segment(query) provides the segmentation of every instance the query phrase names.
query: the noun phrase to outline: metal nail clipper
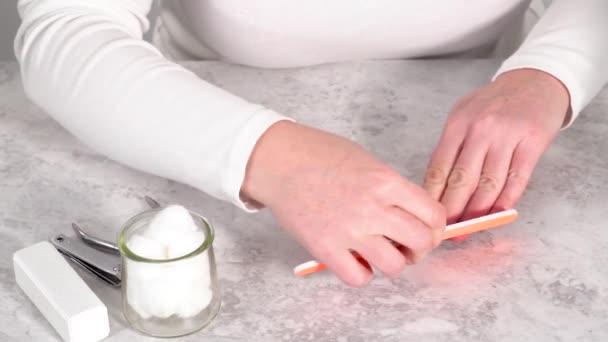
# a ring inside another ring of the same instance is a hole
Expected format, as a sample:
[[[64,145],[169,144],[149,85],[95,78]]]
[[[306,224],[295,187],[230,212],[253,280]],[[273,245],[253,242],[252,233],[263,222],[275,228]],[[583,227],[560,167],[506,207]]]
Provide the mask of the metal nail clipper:
[[[81,229],[76,223],[71,224],[77,238],[69,237],[63,234],[59,234],[51,238],[50,241],[58,251],[66,256],[72,261],[95,275],[108,284],[114,287],[119,287],[121,284],[121,264],[120,255],[118,247],[115,243],[92,236]],[[154,209],[160,207],[159,203],[149,196],[145,196],[145,200],[149,207]]]

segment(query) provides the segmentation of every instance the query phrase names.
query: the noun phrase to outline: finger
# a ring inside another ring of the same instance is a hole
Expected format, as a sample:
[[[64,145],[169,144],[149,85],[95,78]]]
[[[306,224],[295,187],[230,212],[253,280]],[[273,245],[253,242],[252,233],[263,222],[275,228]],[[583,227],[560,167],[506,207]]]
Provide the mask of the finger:
[[[522,141],[515,149],[505,185],[501,193],[492,208],[491,212],[496,212],[513,208],[524,192],[535,167],[543,152],[539,145],[528,141]]]
[[[488,214],[504,187],[514,150],[518,143],[512,143],[513,144],[492,145],[487,153],[477,187],[465,208],[462,215],[461,220],[466,220],[482,216]]]
[[[441,204],[433,201],[432,205],[436,206],[437,213],[434,218],[435,222],[431,225],[424,222],[417,216],[399,207],[395,206],[387,208],[382,214],[384,219],[385,224],[376,230],[372,230],[371,235],[383,235],[389,237],[393,240],[402,243],[407,235],[411,233],[422,238],[430,234],[432,248],[437,247],[443,240],[443,234],[446,227],[445,210]],[[427,245],[426,241],[417,241],[416,245]]]
[[[485,143],[480,143],[478,139],[467,139],[464,144],[455,164],[449,175],[445,191],[441,199],[441,203],[446,207],[447,215],[447,220],[450,224],[458,221],[465,207],[474,191],[477,186],[479,178],[487,151],[488,147]]]
[[[406,248],[403,251],[409,263],[417,263],[435,247],[441,242],[444,228],[435,231],[415,217],[409,213],[397,208],[388,209],[386,216],[388,224],[382,228],[382,234]]]
[[[388,194],[392,200],[391,206],[401,212],[410,214],[410,220],[415,218],[423,225],[425,225],[434,232],[440,234],[435,231],[439,231],[442,233],[445,228],[446,223],[445,214],[445,208],[439,202],[435,200],[423,189],[407,180],[403,179],[403,181]],[[405,227],[400,226],[401,230]]]
[[[376,267],[386,275],[390,277],[397,277],[402,272],[406,265],[406,257],[384,236],[375,235],[365,237],[359,246],[354,249],[366,260]]]
[[[356,258],[351,251],[339,248],[325,247],[320,246],[316,249],[312,249],[310,252],[316,259],[323,263],[340,279],[349,286],[356,287],[362,287],[369,283],[373,276],[371,269],[362,263]]]
[[[436,148],[431,156],[424,179],[423,188],[436,200],[440,200],[446,186],[449,173],[458,155],[464,139],[464,135],[456,135],[446,128]]]
[[[457,236],[449,239],[450,241],[457,242],[455,243],[461,242],[467,239],[471,234],[467,234],[465,235]]]

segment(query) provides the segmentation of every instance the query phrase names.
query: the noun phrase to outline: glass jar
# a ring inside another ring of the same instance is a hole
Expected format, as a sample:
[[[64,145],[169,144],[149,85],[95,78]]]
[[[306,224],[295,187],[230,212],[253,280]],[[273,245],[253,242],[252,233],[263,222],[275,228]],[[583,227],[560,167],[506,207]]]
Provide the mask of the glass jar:
[[[119,240],[119,246],[122,262],[122,281],[123,311],[126,318],[133,327],[147,334],[159,337],[174,337],[189,334],[201,329],[210,323],[218,313],[220,305],[220,294],[217,280],[216,267],[213,250],[214,231],[210,223],[203,217],[191,211],[190,214],[198,228],[204,233],[205,238],[200,246],[188,254],[172,259],[149,259],[138,255],[128,248],[127,244],[130,238],[147,227],[152,219],[162,208],[145,211],[128,220],[123,227]]]

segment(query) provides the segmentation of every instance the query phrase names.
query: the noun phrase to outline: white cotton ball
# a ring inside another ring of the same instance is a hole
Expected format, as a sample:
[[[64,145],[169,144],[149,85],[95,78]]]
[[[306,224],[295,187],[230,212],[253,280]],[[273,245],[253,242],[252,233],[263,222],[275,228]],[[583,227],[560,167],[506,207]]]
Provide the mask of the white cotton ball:
[[[174,298],[174,294],[170,279],[160,279],[156,281],[146,283],[144,287],[139,289],[140,293],[141,305],[144,311],[148,312],[152,316],[159,318],[167,318],[176,313],[176,304]]]
[[[122,286],[126,286],[126,292],[127,300],[129,305],[141,318],[146,319],[150,318],[152,316],[144,308],[142,304],[142,299],[139,290],[144,284],[140,281],[142,280],[137,278],[131,278],[129,275],[129,279],[127,283]]]
[[[127,277],[129,281],[133,280],[144,285],[151,282],[156,282],[162,280],[166,275],[168,270],[166,266],[161,264],[151,263],[138,262],[134,267],[129,268]]]
[[[150,259],[167,259],[167,249],[165,245],[147,237],[139,234],[137,234],[130,237],[127,242],[127,247],[134,253],[139,256]]]
[[[189,296],[189,300],[183,302],[178,308],[178,315],[183,318],[188,318],[196,315],[206,308],[208,306],[212,299],[213,294],[211,289],[208,287],[202,287],[204,288],[199,288],[192,291]]]
[[[142,319],[148,319],[152,317],[152,315],[146,310],[144,308],[141,303],[141,299],[137,297],[132,297],[129,302],[131,309],[135,311]]]
[[[190,295],[194,290],[194,289],[191,283],[184,281],[184,279],[177,279],[173,278],[170,285],[171,291],[171,300],[173,304],[173,313],[178,314],[181,307],[191,300]]]
[[[127,299],[133,310],[137,312],[142,318],[146,319],[152,316],[164,316],[166,312],[170,310],[174,311],[174,308],[164,309],[167,305],[157,300],[162,300],[162,283],[167,272],[167,268],[165,265],[140,262],[127,260],[125,265],[127,280],[123,286],[127,286],[126,290]],[[158,293],[161,293],[160,298]]]
[[[154,239],[160,242],[168,244],[175,238],[181,234],[189,232],[193,232],[199,229],[188,210],[182,206],[172,205],[163,209],[154,216],[149,225],[144,232],[145,236],[149,238]]]
[[[169,241],[167,253],[169,259],[177,258],[188,254],[192,252],[202,245],[205,239],[205,234],[201,231],[194,231],[181,234],[175,234],[174,238]]]
[[[181,260],[174,263],[170,272],[172,281],[174,281],[172,290],[175,295],[176,313],[181,316],[187,316],[194,315],[201,310],[207,305],[208,301],[204,295],[205,291],[210,285],[208,259],[205,252],[190,259]]]
[[[181,288],[180,292],[184,293],[185,297],[184,301],[190,301],[187,294],[205,287],[209,287],[211,283],[210,274],[210,268],[209,261],[206,250],[198,255],[185,259],[176,262],[172,265],[170,273],[172,278],[177,282],[176,286]]]
[[[188,269],[184,269],[185,272],[187,272],[188,279],[193,283],[200,284],[195,286],[205,287],[210,285],[211,281],[210,268],[208,255],[208,251],[205,251],[187,261],[191,262],[189,266],[188,264]]]

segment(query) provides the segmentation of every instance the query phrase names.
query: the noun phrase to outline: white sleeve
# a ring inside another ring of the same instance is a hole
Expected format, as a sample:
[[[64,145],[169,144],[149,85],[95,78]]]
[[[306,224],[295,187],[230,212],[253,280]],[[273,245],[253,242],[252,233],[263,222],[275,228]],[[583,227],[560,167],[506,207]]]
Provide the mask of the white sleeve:
[[[217,198],[230,201],[244,209],[248,209],[239,196],[247,162],[257,140],[273,123],[286,118],[259,105],[252,104],[204,81],[188,70],[163,58],[154,47],[142,40],[142,35],[148,28],[147,16],[152,0],[21,0],[18,5],[22,23],[15,41],[15,51],[20,64],[25,91],[30,98],[73,134],[94,149],[117,161],[137,169],[191,185]]]
[[[570,94],[571,114],[566,126],[570,125],[579,113],[599,92],[608,81],[608,0],[554,0],[552,4],[530,33],[519,49],[503,63],[494,78],[502,73],[519,68],[531,68],[541,70],[554,76],[564,84]]]

